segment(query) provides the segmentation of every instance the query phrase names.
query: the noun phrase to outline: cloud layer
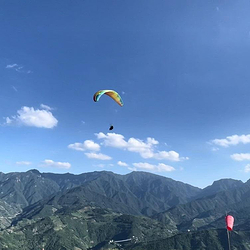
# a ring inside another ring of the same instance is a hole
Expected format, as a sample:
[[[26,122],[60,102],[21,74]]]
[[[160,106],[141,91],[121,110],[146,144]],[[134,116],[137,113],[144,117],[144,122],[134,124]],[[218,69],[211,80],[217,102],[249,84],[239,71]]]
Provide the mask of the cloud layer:
[[[117,163],[119,166],[128,167],[128,164],[124,162],[120,161],[117,162]]]
[[[250,153],[237,153],[232,155],[231,154],[231,158],[236,161],[239,161],[250,160]]]
[[[211,143],[222,147],[227,147],[240,144],[240,143],[245,144],[246,144],[250,143],[250,134],[246,135],[242,134],[244,135],[237,135],[227,136],[226,138],[222,139],[215,139],[211,141]]]
[[[175,168],[171,166],[161,163],[160,163],[157,165],[155,165],[143,162],[139,162],[141,163],[133,163],[133,165],[135,168],[135,170],[139,169],[137,168],[151,171],[160,172],[171,172],[175,170]]]
[[[160,143],[159,142],[153,138],[149,137],[145,141],[138,139],[134,138],[130,138],[126,141],[123,135],[114,133],[109,133],[105,134],[101,132],[97,134],[96,135],[98,139],[103,141],[102,144],[107,147],[119,148],[133,152],[139,153],[142,158],[147,159],[151,158],[159,160],[167,160],[174,161],[176,162],[184,159],[188,159],[187,157],[185,158],[180,158],[179,153],[172,151],[166,152],[168,151],[156,151],[155,146]]]
[[[111,160],[113,158],[109,156],[101,153],[88,152],[90,153],[85,153],[86,156],[91,159],[107,160]]]
[[[53,167],[63,169],[69,169],[71,166],[71,164],[67,162],[55,162],[52,160],[47,159],[43,161],[42,164],[43,167]]]
[[[18,165],[31,165],[32,163],[28,161],[19,161],[15,163]]]
[[[82,143],[75,143],[68,145],[68,148],[73,149],[79,151],[84,151],[88,150],[93,151],[99,151],[100,149],[100,145],[91,140],[86,140]]]

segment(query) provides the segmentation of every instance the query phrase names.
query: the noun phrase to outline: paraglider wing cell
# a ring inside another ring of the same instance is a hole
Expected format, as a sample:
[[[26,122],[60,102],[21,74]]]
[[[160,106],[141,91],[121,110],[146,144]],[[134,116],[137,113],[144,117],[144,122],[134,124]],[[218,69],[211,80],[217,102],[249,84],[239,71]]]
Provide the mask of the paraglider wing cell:
[[[102,95],[105,94],[112,98],[115,101],[121,106],[123,106],[123,102],[121,97],[120,96],[116,91],[112,90],[101,90],[99,91],[98,91],[94,94],[93,99],[96,102],[98,102]]]
[[[234,218],[233,216],[229,215],[228,216],[227,214],[226,219],[227,230],[232,231],[233,230]]]

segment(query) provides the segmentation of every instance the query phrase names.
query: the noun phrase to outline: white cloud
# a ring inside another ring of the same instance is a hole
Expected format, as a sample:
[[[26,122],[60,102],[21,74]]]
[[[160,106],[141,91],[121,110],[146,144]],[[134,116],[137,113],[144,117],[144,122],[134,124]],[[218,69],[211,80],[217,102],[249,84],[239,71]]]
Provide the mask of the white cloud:
[[[120,161],[119,161],[116,163],[120,166],[128,167],[128,164],[124,162]]]
[[[180,161],[179,153],[178,153],[174,151],[168,151],[170,152],[164,151],[159,151],[161,152],[155,153],[153,158],[160,160],[167,159],[165,160],[176,161]]]
[[[239,153],[241,154],[237,153],[232,155],[231,154],[231,158],[236,161],[239,161],[250,160],[250,153]]]
[[[188,159],[187,157],[185,158],[181,157],[181,159],[178,152],[172,151],[166,152],[168,151],[160,151],[156,152],[155,150],[155,146],[159,144],[159,142],[153,138],[149,137],[145,141],[138,139],[134,138],[130,138],[126,141],[123,135],[114,133],[109,133],[105,134],[101,132],[97,134],[96,133],[97,138],[101,140],[103,140],[103,144],[108,147],[120,148],[121,149],[127,150],[131,152],[135,152],[139,153],[142,157],[146,159],[153,158],[159,160],[163,160],[178,161],[186,159]]]
[[[175,170],[175,168],[169,165],[163,164],[164,163],[159,163],[161,164],[158,164],[157,168],[159,172],[171,172]]]
[[[143,158],[150,158],[154,157],[154,153],[153,152],[154,148],[153,147],[158,144],[158,140],[157,142],[154,138],[147,138],[146,142],[141,141],[143,140],[133,138],[129,138],[129,139],[127,143],[127,150],[132,152],[136,152],[140,154]]]
[[[224,147],[228,147],[233,145],[237,145],[241,143],[245,144],[250,143],[250,134],[246,135],[242,134],[244,135],[237,135],[227,136],[226,138],[222,139],[215,139],[210,142],[216,145]]]
[[[52,160],[47,159],[43,161],[42,166],[45,167],[52,167],[64,169],[69,169],[71,166],[71,164],[67,162],[55,162]]]
[[[141,163],[133,163],[133,167],[134,166],[137,168],[149,170],[155,170],[156,166],[157,165],[153,165],[148,163],[144,163],[140,162]]]
[[[143,162],[145,163],[139,162],[141,163],[133,163],[133,165],[137,170],[137,168],[151,171],[162,172],[171,172],[175,170],[175,168],[171,166],[161,163],[160,163],[157,165],[155,165],[147,163]]]
[[[250,173],[250,164],[247,164],[244,169],[244,172],[248,173],[249,171]]]
[[[38,109],[36,110],[32,107],[27,107],[25,106],[21,108],[21,109],[17,111],[17,115],[10,117],[12,118],[7,117],[6,120],[6,124],[14,124],[27,126],[31,126],[41,128],[52,128],[56,126],[57,126],[58,121],[53,115],[50,111],[43,109]]]
[[[93,151],[99,151],[100,149],[100,145],[91,140],[86,140],[82,143],[76,143],[68,145],[68,148],[73,149],[79,151],[84,151],[88,150]]]
[[[103,134],[105,133],[99,132],[101,133],[96,134],[97,138],[100,139],[104,139],[104,145],[106,146],[118,148],[125,148],[127,144],[128,143],[124,140],[124,136],[123,136],[119,134],[111,133],[107,133],[107,135]]]
[[[19,161],[15,163],[18,165],[31,165],[32,163],[28,161]]]
[[[95,153],[91,152],[89,153],[85,153],[86,156],[91,159],[105,160],[109,160],[113,159],[109,156],[101,153]]]

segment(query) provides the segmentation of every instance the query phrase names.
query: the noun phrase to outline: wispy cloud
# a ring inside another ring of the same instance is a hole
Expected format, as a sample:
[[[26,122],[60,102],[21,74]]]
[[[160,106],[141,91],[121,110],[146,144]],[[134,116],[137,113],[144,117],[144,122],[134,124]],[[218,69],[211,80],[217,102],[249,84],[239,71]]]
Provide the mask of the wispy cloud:
[[[33,162],[25,161],[19,161],[15,163],[18,165],[31,165],[32,163]]]
[[[71,164],[67,162],[56,162],[52,160],[47,159],[43,161],[41,165],[43,167],[51,167],[63,169],[67,169],[71,168]]]
[[[94,165],[93,166],[93,167],[104,168],[108,168],[113,167],[113,164],[96,164]]]
[[[159,142],[153,138],[149,137],[145,141],[138,139],[134,138],[130,138],[126,141],[123,135],[114,133],[109,133],[105,134],[101,132],[97,134],[96,133],[97,138],[103,141],[104,146],[117,148],[127,150],[131,152],[135,152],[140,154],[142,158],[148,159],[149,158],[153,158],[159,160],[163,160],[178,161],[188,159],[187,157],[181,157],[178,155],[180,154],[175,151],[156,151],[155,147],[159,144]]]
[[[128,167],[128,164],[124,162],[120,161],[117,162],[117,163],[119,166]]]
[[[232,155],[231,154],[231,158],[236,161],[239,161],[250,160],[250,153],[237,153]]]
[[[137,169],[142,169],[151,171],[160,172],[171,172],[175,170],[175,168],[171,166],[161,163],[160,163],[157,165],[155,165],[143,162],[139,162],[141,163],[133,163],[133,166]]]
[[[10,125],[12,122],[12,120],[8,117],[6,118],[5,119],[5,123],[6,125]]]
[[[12,89],[16,92],[18,92],[17,88],[14,86],[12,86]]]
[[[246,144],[250,143],[250,134],[246,135],[242,134],[244,135],[237,135],[227,136],[226,138],[222,139],[215,139],[210,142],[212,144],[214,144],[223,147],[227,147],[240,144],[240,143],[245,144]]]
[[[219,148],[218,147],[214,147],[213,146],[212,151],[214,151],[214,152],[219,150]]]
[[[24,66],[19,65],[15,63],[14,64],[10,64],[5,67],[7,69],[12,69],[20,73],[25,73],[29,74],[33,72],[30,70],[28,70],[24,69]]]
[[[106,160],[110,160],[113,158],[109,156],[101,153],[97,153],[91,152],[89,153],[85,153],[86,156],[91,159]]]
[[[133,171],[137,171],[138,170],[134,167],[135,168],[131,167],[128,167],[129,170]]]
[[[23,69],[22,71],[23,67],[24,66],[19,66],[15,68],[16,71],[22,73],[24,73]]]
[[[42,109],[50,111],[53,110],[50,106],[43,104],[40,105],[41,109]]]
[[[17,115],[10,117],[5,118],[6,122],[6,125],[19,125],[36,127],[41,128],[52,128],[56,126],[57,126],[58,120],[54,117],[52,113],[46,109],[36,109],[36,110],[32,107],[28,107],[24,106],[24,107],[17,111]]]
[[[18,67],[18,65],[16,64],[10,64],[6,66],[7,69],[14,68]]]
[[[107,165],[103,164],[98,164],[93,166],[100,168],[103,168]]]
[[[99,151],[100,149],[100,145],[91,140],[85,140],[83,143],[79,143],[79,142],[71,144],[68,145],[68,148],[79,151],[87,151],[85,150],[94,151]]]

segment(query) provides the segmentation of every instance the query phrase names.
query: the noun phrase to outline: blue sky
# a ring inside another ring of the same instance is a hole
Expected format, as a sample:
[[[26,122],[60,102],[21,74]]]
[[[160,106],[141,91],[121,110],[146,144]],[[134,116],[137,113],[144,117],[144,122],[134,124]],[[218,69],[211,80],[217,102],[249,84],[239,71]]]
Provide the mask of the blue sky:
[[[0,15],[0,80],[1,84],[0,103],[1,124],[0,129],[0,164],[2,172],[23,171],[34,168],[42,172],[72,173],[77,174],[84,172],[107,170],[122,174],[135,170],[148,171],[201,187],[209,185],[215,180],[223,178],[232,178],[247,181],[250,177],[250,94],[250,30],[249,1],[225,1],[123,0],[29,1],[5,0],[1,2]],[[122,97],[125,106],[120,106],[107,96],[103,96],[97,104],[93,100],[93,94],[100,89],[115,89]],[[114,131],[108,131],[110,124],[114,124]]]

